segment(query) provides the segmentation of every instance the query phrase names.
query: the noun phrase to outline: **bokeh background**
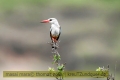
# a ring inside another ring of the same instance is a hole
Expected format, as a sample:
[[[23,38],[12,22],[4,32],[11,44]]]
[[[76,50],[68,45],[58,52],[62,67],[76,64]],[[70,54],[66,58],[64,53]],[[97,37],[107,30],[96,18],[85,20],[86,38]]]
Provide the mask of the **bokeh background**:
[[[56,67],[56,66],[52,64],[52,59],[51,46],[46,42],[51,42],[49,35],[49,32],[50,24],[41,24],[40,21],[46,19],[53,17],[58,19],[60,25],[61,25],[62,29],[62,33],[60,37],[60,47],[58,50],[62,58],[61,63],[67,63],[66,66],[65,70],[96,70],[96,68],[104,66],[107,67],[108,63],[110,65],[110,69],[111,73],[114,73],[114,67],[117,60],[117,65],[116,80],[120,79],[120,43],[120,0],[0,0],[0,80],[50,80],[47,78],[31,78],[33,79],[27,78],[18,78],[20,79],[14,78],[15,79],[9,78],[3,78],[2,73],[3,71],[8,70],[21,70],[19,71],[29,70],[33,71],[37,70],[41,71],[41,70],[45,71],[48,70],[48,67]],[[83,78],[67,78],[66,80],[70,79],[71,80],[106,80],[106,78],[101,79]],[[52,80],[56,80],[53,78],[49,79]]]

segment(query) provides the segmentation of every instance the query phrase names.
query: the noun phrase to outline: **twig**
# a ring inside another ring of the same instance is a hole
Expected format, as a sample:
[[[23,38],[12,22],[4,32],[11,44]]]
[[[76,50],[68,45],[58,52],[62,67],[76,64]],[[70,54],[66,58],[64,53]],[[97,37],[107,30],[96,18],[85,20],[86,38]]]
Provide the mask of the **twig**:
[[[116,74],[117,62],[116,60],[115,67],[114,78],[114,80],[115,80]]]
[[[58,73],[62,74],[62,73],[64,70],[66,63],[62,64],[59,62],[61,59],[60,55],[57,49],[59,48],[59,42],[61,41],[58,41],[58,43],[53,42],[51,43],[48,42],[48,44],[50,44],[52,48],[53,58],[53,64],[54,62],[57,66],[57,69]],[[63,80],[63,76],[61,74],[58,79],[58,76],[56,76],[56,79],[59,80]],[[52,68],[51,67],[51,69],[52,69]]]
[[[115,64],[115,72],[114,72],[114,77],[111,72],[111,74],[109,73],[109,76],[107,77],[107,80],[115,80],[115,74],[116,74],[116,64]],[[108,65],[108,68],[107,68],[108,71],[109,72],[110,69],[110,66]],[[117,63],[117,62],[116,62]]]

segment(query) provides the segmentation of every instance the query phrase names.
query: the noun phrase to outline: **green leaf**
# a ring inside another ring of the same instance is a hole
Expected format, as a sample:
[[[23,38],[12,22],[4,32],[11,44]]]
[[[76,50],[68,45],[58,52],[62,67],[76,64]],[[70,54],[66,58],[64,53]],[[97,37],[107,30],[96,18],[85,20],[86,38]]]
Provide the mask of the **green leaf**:
[[[96,68],[96,71],[101,71],[101,70],[100,66],[97,70]]]
[[[54,68],[49,67],[48,70],[49,71],[55,71]]]
[[[55,54],[54,53],[53,58],[54,63],[61,59],[60,56],[60,55]]]
[[[64,65],[63,64],[59,66],[56,68],[60,71],[63,71]]]

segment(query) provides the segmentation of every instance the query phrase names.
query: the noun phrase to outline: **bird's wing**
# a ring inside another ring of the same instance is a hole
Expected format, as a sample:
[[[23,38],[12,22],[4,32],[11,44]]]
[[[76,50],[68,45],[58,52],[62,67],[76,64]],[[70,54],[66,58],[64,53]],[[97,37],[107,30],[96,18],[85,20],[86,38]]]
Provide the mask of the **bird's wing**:
[[[60,32],[57,38],[57,41],[59,39],[61,32],[61,26],[60,28]]]
[[[50,37],[52,41],[52,33],[51,35],[52,29],[50,29]]]

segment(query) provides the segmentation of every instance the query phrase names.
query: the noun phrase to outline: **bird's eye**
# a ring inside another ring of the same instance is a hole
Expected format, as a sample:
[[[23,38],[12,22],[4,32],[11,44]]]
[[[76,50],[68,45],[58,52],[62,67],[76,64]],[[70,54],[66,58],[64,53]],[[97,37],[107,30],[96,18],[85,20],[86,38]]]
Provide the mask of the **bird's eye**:
[[[52,21],[52,19],[48,20],[51,21]]]

